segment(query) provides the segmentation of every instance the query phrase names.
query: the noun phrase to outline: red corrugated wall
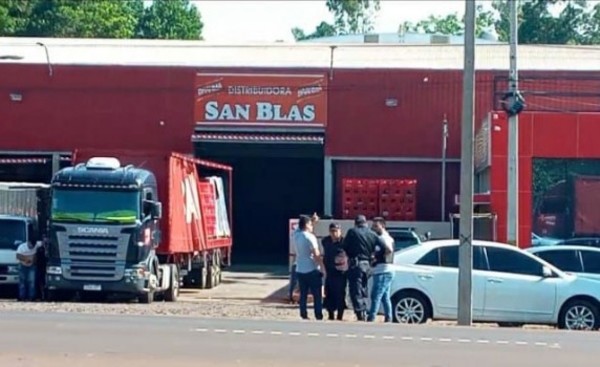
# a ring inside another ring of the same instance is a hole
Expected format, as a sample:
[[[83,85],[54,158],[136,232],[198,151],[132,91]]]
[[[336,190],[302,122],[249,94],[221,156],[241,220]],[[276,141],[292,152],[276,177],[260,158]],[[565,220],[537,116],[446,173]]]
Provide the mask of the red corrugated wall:
[[[448,157],[458,158],[460,154],[460,128],[462,93],[462,71],[402,70],[343,70],[335,72],[334,79],[330,81],[329,104],[329,122],[327,130],[326,154],[333,156],[429,157],[440,158],[442,153],[442,122],[446,114],[449,124]],[[493,73],[479,72],[477,76],[476,106],[477,122],[493,107]],[[398,107],[386,107],[387,98],[398,100]]]
[[[46,66],[0,65],[0,112],[0,150],[68,150],[78,147],[108,149],[173,150],[187,153],[192,151],[190,137],[193,127],[193,70],[181,68],[121,67],[94,67],[54,66],[54,75],[50,77]],[[10,93],[22,94],[22,102],[10,101]]]
[[[600,158],[600,147],[596,137],[600,135],[600,113],[559,113],[525,112],[519,116],[519,246],[526,247],[531,245],[532,211],[532,158]],[[499,113],[493,121],[492,138],[492,164],[490,174],[491,198],[492,210],[498,214],[498,233],[500,241],[506,241],[507,179],[507,146],[508,142],[507,127],[507,116],[503,113]]]

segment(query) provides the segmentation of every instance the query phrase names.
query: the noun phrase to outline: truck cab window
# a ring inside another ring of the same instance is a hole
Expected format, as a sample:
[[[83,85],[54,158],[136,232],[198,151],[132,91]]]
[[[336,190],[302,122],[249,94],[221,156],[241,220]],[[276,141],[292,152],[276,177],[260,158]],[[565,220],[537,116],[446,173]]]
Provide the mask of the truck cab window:
[[[150,203],[149,202],[153,201],[153,197],[152,192],[150,189],[146,189],[145,188],[144,193],[143,214],[145,218],[151,215],[152,211],[152,207]]]

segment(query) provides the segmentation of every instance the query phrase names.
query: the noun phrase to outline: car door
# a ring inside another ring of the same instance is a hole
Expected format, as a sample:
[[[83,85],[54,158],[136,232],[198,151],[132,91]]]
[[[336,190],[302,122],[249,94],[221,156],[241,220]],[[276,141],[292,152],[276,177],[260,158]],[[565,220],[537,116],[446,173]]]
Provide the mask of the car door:
[[[417,281],[428,293],[435,307],[437,313],[434,317],[439,318],[456,319],[458,310],[458,245],[437,248],[432,250],[415,264],[423,266],[423,271],[416,273]],[[485,279],[480,275],[481,271],[475,269],[480,269],[482,262],[482,252],[480,247],[473,247],[474,258],[473,285],[473,317],[475,320],[483,318],[483,306],[485,287]]]
[[[557,278],[549,278],[543,277],[543,264],[534,257],[522,253],[516,250],[498,247],[486,246],[485,251],[489,265],[489,269],[485,276],[484,317],[486,321],[519,322],[546,322],[551,321],[556,306]]]

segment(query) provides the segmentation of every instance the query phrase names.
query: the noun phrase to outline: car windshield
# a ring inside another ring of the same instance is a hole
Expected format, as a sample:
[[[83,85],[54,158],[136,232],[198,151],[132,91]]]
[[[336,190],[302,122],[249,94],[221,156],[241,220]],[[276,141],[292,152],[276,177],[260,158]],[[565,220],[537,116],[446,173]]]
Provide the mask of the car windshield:
[[[118,191],[71,189],[54,189],[52,199],[52,220],[56,221],[77,222],[102,222],[133,223],[138,217],[140,210],[140,197],[138,191]]]
[[[407,232],[401,233],[403,232],[393,232],[389,234],[393,237],[395,245],[394,246],[394,250],[397,251],[416,245],[420,242],[418,238],[412,234]]]
[[[0,249],[7,250],[16,250],[18,245],[14,243],[16,240],[20,244],[26,240],[26,223],[22,221],[9,219],[0,219]]]

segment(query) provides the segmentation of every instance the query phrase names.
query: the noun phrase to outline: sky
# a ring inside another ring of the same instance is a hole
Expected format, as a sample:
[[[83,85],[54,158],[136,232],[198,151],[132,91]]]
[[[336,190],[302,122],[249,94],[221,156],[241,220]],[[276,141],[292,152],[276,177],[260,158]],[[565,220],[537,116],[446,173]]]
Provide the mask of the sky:
[[[292,41],[291,28],[296,27],[304,29],[306,33],[312,33],[317,25],[322,21],[333,22],[333,17],[326,8],[325,0],[280,0],[261,1],[205,0],[191,0],[200,11],[204,23],[203,36],[206,41],[211,42],[233,43],[242,42],[273,42],[279,40]],[[396,32],[399,25],[405,21],[416,22],[431,15],[444,15],[456,12],[460,15],[464,14],[465,1],[443,1],[423,0],[419,1],[397,0],[380,0],[381,8],[375,21],[375,32]]]

